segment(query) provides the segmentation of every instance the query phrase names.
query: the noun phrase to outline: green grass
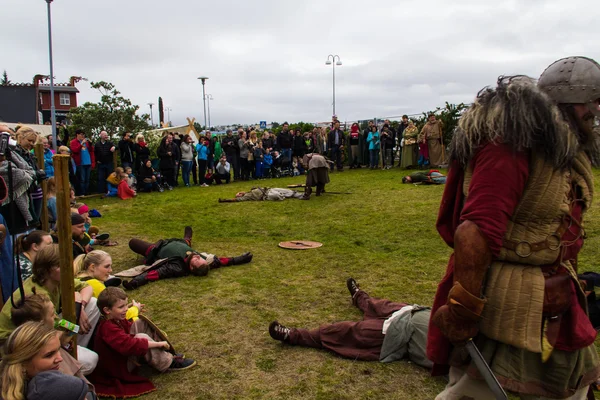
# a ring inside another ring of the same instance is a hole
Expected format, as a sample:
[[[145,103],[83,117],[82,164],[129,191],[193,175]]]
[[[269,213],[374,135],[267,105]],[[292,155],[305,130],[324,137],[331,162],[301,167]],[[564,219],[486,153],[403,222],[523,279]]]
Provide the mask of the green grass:
[[[91,199],[87,204],[104,215],[93,222],[119,242],[119,246],[106,248],[113,256],[113,266],[118,272],[141,262],[127,247],[128,238],[138,237],[152,241],[162,238],[182,237],[185,224],[194,227],[194,248],[223,256],[236,255],[250,250],[255,254],[252,263],[213,271],[205,278],[191,277],[167,280],[147,285],[130,293],[130,297],[145,303],[150,317],[167,332],[177,349],[198,360],[198,366],[188,371],[151,376],[158,389],[144,399],[432,399],[444,386],[444,380],[431,378],[426,370],[405,362],[387,364],[346,360],[324,351],[282,345],[269,337],[268,326],[274,318],[289,326],[315,328],[322,324],[345,320],[359,320],[362,314],[351,305],[345,281],[351,275],[373,296],[428,305],[432,303],[437,284],[444,273],[450,250],[437,235],[435,224],[443,187],[402,185],[400,181],[404,170],[374,171],[364,169],[332,174],[327,190],[353,194],[329,194],[306,201],[289,200],[282,202],[217,203],[218,198],[233,197],[236,192],[249,189],[255,182],[242,182],[206,188],[178,188],[171,192],[144,194],[133,200]],[[588,239],[579,261],[581,270],[600,270],[597,263],[600,258],[600,212],[597,206],[585,218]],[[279,241],[298,239],[314,240],[324,243],[320,249],[301,251],[284,250],[277,247]],[[278,187],[304,182],[302,177],[263,181],[259,185]],[[600,178],[600,171],[595,170],[596,179]]]

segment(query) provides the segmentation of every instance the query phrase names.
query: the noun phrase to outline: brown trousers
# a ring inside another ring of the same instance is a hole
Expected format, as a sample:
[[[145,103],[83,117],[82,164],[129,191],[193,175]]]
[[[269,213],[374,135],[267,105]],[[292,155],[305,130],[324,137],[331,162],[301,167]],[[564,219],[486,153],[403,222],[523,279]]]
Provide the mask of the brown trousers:
[[[144,358],[149,365],[160,372],[166,372],[171,365],[173,360],[173,355],[164,349],[160,348],[153,348],[148,350],[144,357]],[[141,319],[137,319],[132,325],[130,329],[130,334],[133,334],[137,338],[142,338],[146,339],[150,342],[157,342],[162,340],[157,334],[155,330],[144,321]],[[138,357],[130,357],[128,365],[128,369],[131,371],[139,364],[137,358]]]
[[[362,291],[357,292],[353,302],[364,314],[363,321],[356,322],[348,321],[340,322],[329,325],[324,325],[315,330],[297,329],[291,329],[289,341],[290,344],[329,350],[343,357],[358,360],[378,362],[384,338],[382,331],[384,321],[392,314],[408,304],[398,303],[383,299],[372,298],[366,292]]]

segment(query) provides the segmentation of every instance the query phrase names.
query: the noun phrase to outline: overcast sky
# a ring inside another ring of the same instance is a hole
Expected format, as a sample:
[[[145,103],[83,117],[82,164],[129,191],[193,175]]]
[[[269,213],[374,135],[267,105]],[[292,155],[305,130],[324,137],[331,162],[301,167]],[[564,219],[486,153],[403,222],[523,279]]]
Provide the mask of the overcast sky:
[[[170,119],[176,125],[185,123],[186,116],[203,121],[201,75],[209,76],[205,90],[215,98],[210,103],[212,124],[253,123],[260,121],[328,121],[332,114],[332,67],[324,65],[329,54],[340,55],[343,65],[336,68],[336,113],[341,121],[419,113],[449,103],[471,102],[479,88],[494,83],[499,75],[520,73],[536,77],[553,61],[569,55],[583,55],[600,60],[600,49],[597,32],[600,8],[594,0],[455,0],[451,1],[351,0],[231,0],[205,1],[178,0],[55,0],[52,4],[55,76],[61,83],[73,75],[111,82],[145,112],[149,112],[147,102],[157,103],[159,95],[172,110]],[[42,0],[1,0],[4,17],[0,34],[0,70],[6,69],[12,82],[29,82],[36,73],[49,74],[46,2]],[[81,81],[79,102],[98,101],[100,96]]]

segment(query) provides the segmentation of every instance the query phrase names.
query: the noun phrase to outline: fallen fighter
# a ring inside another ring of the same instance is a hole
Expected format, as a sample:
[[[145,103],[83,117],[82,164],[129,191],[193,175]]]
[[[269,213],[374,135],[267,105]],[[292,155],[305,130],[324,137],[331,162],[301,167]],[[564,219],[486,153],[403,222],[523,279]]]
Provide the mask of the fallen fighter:
[[[219,203],[251,201],[281,201],[289,198],[302,199],[304,194],[290,189],[278,188],[256,187],[247,192],[238,192],[233,199],[218,199]]]
[[[426,347],[428,327],[430,316],[430,308],[418,305],[412,305],[404,303],[397,303],[387,300],[370,297],[367,293],[361,290],[353,278],[349,278],[346,283],[354,305],[360,309],[364,314],[363,320],[358,322],[346,321],[323,326],[313,330],[289,328],[276,321],[272,322],[269,327],[269,333],[272,338],[289,344],[329,350],[343,357],[355,360],[390,362],[400,360],[407,357],[411,361],[425,368],[432,368],[432,363],[426,358]]]
[[[402,178],[402,183],[425,184],[446,184],[446,177],[437,170],[429,170],[427,171],[417,171],[409,175]]]
[[[118,274],[119,277],[134,276],[130,281],[123,281],[123,286],[129,290],[135,289],[150,282],[165,279],[191,275],[200,276],[206,276],[210,270],[224,266],[238,265],[248,263],[252,260],[253,254],[248,252],[236,257],[218,257],[212,254],[196,252],[191,246],[192,227],[186,226],[183,240],[176,238],[161,240],[153,244],[136,238],[130,239],[129,246],[132,251],[145,257],[145,266],[136,267]]]

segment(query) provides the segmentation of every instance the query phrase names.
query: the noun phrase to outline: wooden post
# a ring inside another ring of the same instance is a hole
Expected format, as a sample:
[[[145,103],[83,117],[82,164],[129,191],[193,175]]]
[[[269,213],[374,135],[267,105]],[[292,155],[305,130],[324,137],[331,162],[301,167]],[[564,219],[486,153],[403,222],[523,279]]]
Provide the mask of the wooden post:
[[[113,153],[113,171],[115,171],[118,165],[117,154],[118,149],[115,145],[115,151]]]
[[[42,195],[42,204],[40,220],[41,222],[41,230],[48,232],[49,230],[49,221],[47,203],[47,181],[44,179],[41,183]],[[37,143],[35,146],[35,155],[37,159],[37,165],[38,169],[45,170],[44,153],[43,143]]]
[[[60,263],[60,279],[61,293],[62,317],[71,322],[75,323],[76,319],[75,304],[74,274],[73,265],[73,252],[70,203],[69,165],[70,159],[70,155],[53,155],[56,185],[57,217],[57,226],[59,243]],[[72,356],[77,357],[76,336],[73,336]]]

